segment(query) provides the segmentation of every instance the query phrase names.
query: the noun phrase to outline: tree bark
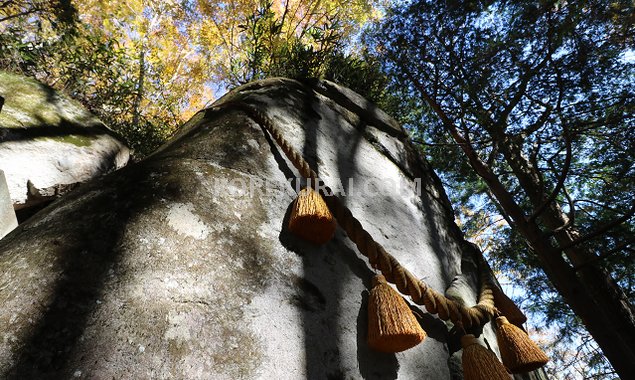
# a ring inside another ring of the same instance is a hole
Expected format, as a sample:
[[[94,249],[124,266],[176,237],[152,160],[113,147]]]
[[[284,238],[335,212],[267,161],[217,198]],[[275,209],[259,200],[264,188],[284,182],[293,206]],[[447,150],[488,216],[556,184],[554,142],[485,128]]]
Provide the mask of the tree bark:
[[[623,375],[627,373],[635,373],[635,313],[625,293],[615,282],[608,272],[592,260],[597,256],[582,246],[570,246],[580,235],[572,226],[553,234],[558,245],[542,253],[544,249],[537,249],[538,241],[546,241],[545,237],[539,238],[527,232],[523,233],[539,256],[565,254],[570,263],[564,263],[568,269],[579,268],[576,275],[586,296],[592,301],[593,313],[600,314],[602,318],[585,318],[576,311],[594,337],[615,369]],[[494,129],[490,133],[498,143],[499,148],[518,179],[521,186],[530,200],[535,210],[548,200],[547,190],[541,184],[539,171],[523,156],[519,144],[503,132],[502,128]],[[537,222],[532,228],[552,232],[566,224],[568,218],[556,202],[550,202],[539,217],[543,227]],[[590,327],[591,320],[597,320],[597,326]],[[563,250],[558,247],[570,247]],[[610,356],[608,351],[615,352]],[[606,337],[599,338],[600,334]]]
[[[454,123],[415,77],[411,73],[407,73],[424,100],[438,116],[446,129],[465,153],[470,164],[481,178],[482,177],[498,201],[502,209],[506,213],[537,255],[548,278],[575,313],[579,316],[614,368],[623,379],[635,373],[635,320],[632,306],[621,289],[615,283],[608,273],[592,262],[593,254],[587,250],[573,246],[563,251],[549,242],[547,234],[543,232],[542,226],[548,231],[553,231],[564,224],[567,218],[555,202],[546,207],[541,218],[544,226],[539,225],[534,218],[528,217],[486,163],[482,161],[470,143],[458,130]],[[536,209],[540,208],[549,196],[541,185],[541,178],[539,174],[523,156],[518,144],[506,135],[501,126],[485,121],[494,140]],[[560,246],[570,245],[578,234],[570,228],[554,235]],[[587,263],[576,272],[573,267]],[[563,256],[564,252],[569,262]]]

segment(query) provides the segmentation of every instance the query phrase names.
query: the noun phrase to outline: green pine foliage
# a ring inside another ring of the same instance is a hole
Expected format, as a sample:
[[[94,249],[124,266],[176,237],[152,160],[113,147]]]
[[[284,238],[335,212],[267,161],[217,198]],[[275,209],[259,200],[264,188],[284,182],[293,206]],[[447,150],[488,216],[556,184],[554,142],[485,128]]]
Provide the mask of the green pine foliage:
[[[635,195],[635,128],[635,62],[626,58],[634,52],[633,4],[627,1],[473,1],[469,2],[420,0],[394,7],[367,37],[385,71],[404,97],[421,99],[401,106],[411,117],[406,119],[413,136],[439,173],[453,201],[464,230],[484,247],[500,272],[524,290],[520,303],[542,321],[539,327],[554,326],[559,330],[551,370],[560,377],[574,376],[580,367],[600,378],[613,378],[613,371],[576,317],[551,285],[535,255],[499,204],[482,178],[477,175],[466,159],[462,149],[448,133],[439,116],[422,97],[424,92],[457,127],[527,215],[535,213],[537,194],[553,200],[570,221],[566,228],[588,238],[583,245],[596,257],[590,265],[598,265],[608,271],[633,304],[635,287],[633,258]],[[514,144],[533,168],[531,186],[513,170],[503,148]],[[543,225],[545,239],[553,240],[553,230]],[[580,354],[567,356],[573,345],[581,347]]]

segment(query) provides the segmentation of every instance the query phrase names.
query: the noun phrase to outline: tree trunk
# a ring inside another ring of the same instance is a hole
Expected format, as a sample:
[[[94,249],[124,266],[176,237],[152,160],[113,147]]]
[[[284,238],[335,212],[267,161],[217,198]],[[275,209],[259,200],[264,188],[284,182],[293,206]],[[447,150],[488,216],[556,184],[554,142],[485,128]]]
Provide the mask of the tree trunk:
[[[580,294],[571,294],[565,297],[576,314],[584,321],[585,325],[617,372],[624,378],[635,372],[635,313],[625,293],[615,282],[608,272],[599,266],[597,262],[590,263],[596,256],[581,244],[563,250],[558,247],[569,247],[580,235],[572,226],[554,234],[558,245],[552,248],[543,234],[537,232],[541,230],[555,231],[566,224],[568,218],[556,202],[551,202],[538,217],[543,227],[534,219],[529,221],[534,232],[526,231],[522,232],[542,262],[550,266],[544,268],[546,272],[552,271],[550,279],[557,287],[556,282],[571,281],[576,277]],[[498,146],[518,179],[520,184],[536,210],[549,201],[548,190],[541,185],[540,174],[523,155],[519,145],[501,130],[494,127],[490,131],[495,140],[499,142]],[[561,256],[563,251],[570,263],[562,262],[553,267],[544,260],[549,256]],[[555,277],[562,277],[562,270],[574,272],[570,279],[557,281]],[[580,298],[589,298],[588,302]],[[573,268],[580,268],[576,273]]]
[[[621,377],[627,378],[635,372],[635,321],[632,307],[623,292],[614,282],[609,275],[594,263],[582,267],[577,274],[572,266],[564,259],[562,249],[551,245],[548,238],[534,218],[527,217],[524,212],[487,164],[483,162],[468,140],[458,130],[456,126],[443,109],[412,74],[407,72],[408,77],[416,87],[423,99],[438,116],[446,129],[465,153],[468,161],[475,171],[487,184],[491,192],[496,198],[502,210],[513,223],[512,227],[517,229],[535,252],[546,275],[574,312],[579,316],[614,368]],[[506,135],[501,125],[485,120],[488,131],[505,157],[534,206],[537,210],[548,199],[537,172],[523,156],[518,144]],[[542,218],[546,227],[552,231],[564,224],[566,220],[563,212],[553,203],[546,210]],[[572,264],[585,263],[592,259],[592,254],[577,247],[564,250]],[[574,233],[560,233],[555,236],[561,246],[571,244]]]
[[[618,374],[625,379],[635,372],[635,362],[631,360],[633,356],[633,350],[628,341],[628,336],[624,336],[619,328],[610,324],[611,320],[603,308],[603,305],[595,301],[598,293],[605,293],[603,288],[596,292],[589,291],[589,284],[584,282],[564,259],[560,250],[549,245],[540,230],[535,226],[527,226],[521,232],[526,238],[529,244],[536,253],[548,277],[556,289],[560,293],[576,315],[580,317],[589,332],[596,341]],[[614,296],[603,303],[615,306],[617,300]],[[625,320],[622,315],[618,315],[614,320]],[[597,280],[595,284],[602,285]],[[629,307],[627,303],[624,307]]]

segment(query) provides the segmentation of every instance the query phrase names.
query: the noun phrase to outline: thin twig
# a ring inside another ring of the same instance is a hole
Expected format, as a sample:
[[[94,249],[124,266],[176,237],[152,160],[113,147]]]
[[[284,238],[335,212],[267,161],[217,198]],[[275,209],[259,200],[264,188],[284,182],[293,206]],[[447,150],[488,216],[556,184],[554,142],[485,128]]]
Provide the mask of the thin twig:
[[[559,193],[563,187],[568,174],[571,162],[572,154],[572,147],[571,138],[568,127],[566,123],[562,123],[563,132],[563,136],[565,141],[565,146],[566,152],[565,161],[562,170],[562,172],[554,189],[550,195],[535,211],[529,218],[530,221],[534,221],[539,215],[543,213],[546,209],[557,197]]]
[[[635,238],[631,238],[612,249],[589,260],[585,262],[578,265],[574,266],[574,270],[578,271],[582,268],[588,265],[607,258],[622,250],[626,248],[635,241]]]
[[[565,245],[560,247],[562,251],[592,239],[603,234],[609,230],[625,222],[631,218],[635,213],[635,199],[631,208],[631,209],[622,216],[610,222],[605,224],[594,231],[587,234]]]

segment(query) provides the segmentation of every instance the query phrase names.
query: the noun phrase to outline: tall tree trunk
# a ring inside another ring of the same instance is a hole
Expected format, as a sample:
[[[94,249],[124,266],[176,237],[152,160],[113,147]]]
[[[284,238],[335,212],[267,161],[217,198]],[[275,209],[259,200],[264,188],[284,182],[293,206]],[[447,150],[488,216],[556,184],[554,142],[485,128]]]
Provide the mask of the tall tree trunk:
[[[543,209],[542,214],[529,217],[529,222],[534,224],[534,228],[549,232],[554,235],[557,245],[543,253],[536,247],[538,240],[547,241],[543,236],[539,239],[527,232],[523,233],[538,255],[560,255],[564,253],[571,264],[565,265],[574,271],[582,286],[585,296],[592,300],[595,314],[600,314],[603,318],[601,325],[592,327],[585,322],[586,326],[598,342],[608,358],[616,369],[620,367],[629,368],[630,374],[634,373],[635,365],[635,312],[626,295],[606,270],[599,266],[595,255],[581,244],[574,244],[581,234],[572,227],[561,229],[567,222],[568,218],[557,203],[550,201],[548,190],[542,184],[540,173],[523,154],[519,144],[499,128],[490,129],[495,140],[499,142],[498,147],[518,179],[521,186],[529,198],[535,210]],[[600,344],[598,334],[608,335],[611,339],[605,339],[605,345]],[[609,356],[607,350],[615,351],[614,355]],[[540,207],[546,202],[550,203],[545,207]],[[581,318],[585,318],[576,311]],[[623,374],[628,372],[619,371]],[[579,268],[576,272],[574,268]]]
[[[484,180],[499,203],[502,209],[508,216],[536,254],[548,278],[572,309],[581,319],[612,365],[621,377],[626,379],[635,372],[635,320],[633,316],[633,309],[625,295],[606,272],[590,261],[593,257],[592,253],[576,246],[563,250],[549,242],[549,236],[542,230],[552,231],[564,224],[567,218],[554,202],[547,207],[541,219],[543,227],[534,218],[528,217],[509,192],[486,163],[482,161],[468,139],[460,133],[457,127],[444,111],[442,107],[411,74],[407,73],[424,100],[439,117],[444,126],[464,152],[471,166]],[[540,207],[549,197],[542,188],[540,178],[536,170],[531,170],[531,163],[523,157],[518,144],[503,133],[500,125],[489,123],[490,132],[536,209]],[[566,246],[572,243],[577,234],[570,229],[569,233],[559,233],[555,236],[559,246]],[[577,271],[573,267],[588,262]],[[562,255],[567,255],[568,263]]]

